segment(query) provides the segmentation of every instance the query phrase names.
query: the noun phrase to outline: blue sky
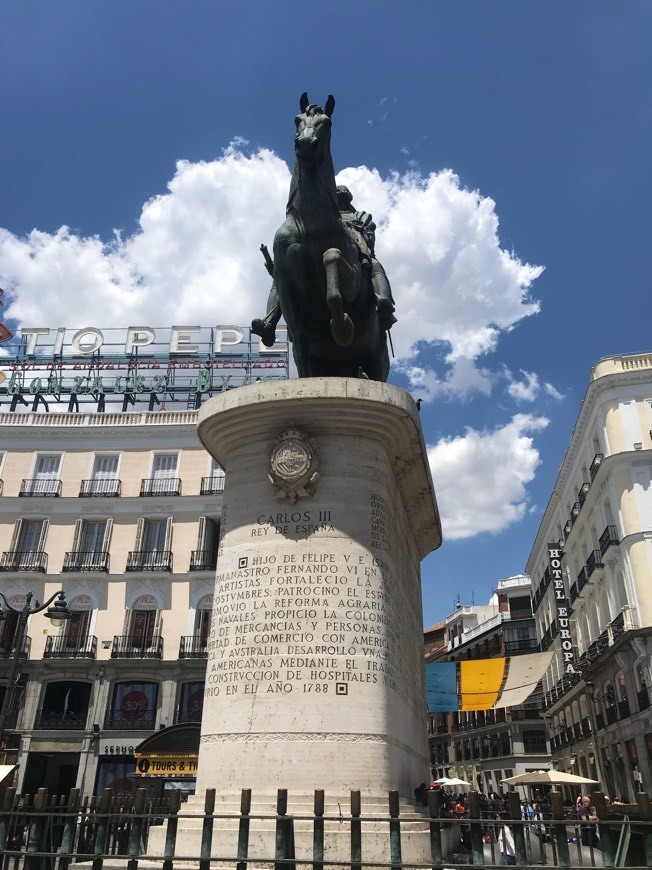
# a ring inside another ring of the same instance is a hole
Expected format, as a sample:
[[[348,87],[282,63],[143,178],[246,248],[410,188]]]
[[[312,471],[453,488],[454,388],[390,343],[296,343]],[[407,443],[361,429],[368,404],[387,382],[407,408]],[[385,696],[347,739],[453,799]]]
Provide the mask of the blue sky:
[[[378,2],[250,2],[246,4],[158,0],[100,3],[27,1],[1,4],[0,285],[6,289],[4,316],[12,325],[108,325],[247,322],[264,307],[267,281],[257,248],[282,221],[292,152],[293,119],[303,90],[316,102],[335,95],[333,152],[336,169],[353,190],[356,206],[372,211],[379,226],[377,250],[393,284],[399,320],[395,332],[398,360],[391,380],[423,398],[422,419],[444,522],[445,543],[424,562],[424,623],[430,625],[450,612],[456,598],[485,604],[498,579],[522,571],[571,433],[593,364],[604,355],[650,351],[652,59],[652,6],[645,0],[621,3],[580,0]]]

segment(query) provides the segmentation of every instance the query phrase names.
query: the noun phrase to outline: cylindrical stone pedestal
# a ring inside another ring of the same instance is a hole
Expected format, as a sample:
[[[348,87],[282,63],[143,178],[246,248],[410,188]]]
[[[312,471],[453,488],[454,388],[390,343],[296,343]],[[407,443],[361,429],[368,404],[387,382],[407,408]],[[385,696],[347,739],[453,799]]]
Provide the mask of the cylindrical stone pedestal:
[[[207,402],[200,411],[199,433],[202,442],[227,472],[207,671],[196,794],[210,787],[237,803],[242,787],[272,796],[278,788],[288,788],[289,797],[311,800],[315,788],[325,789],[327,798],[347,797],[351,788],[380,800],[393,788],[410,798],[416,785],[428,779],[420,560],[441,543],[440,525],[417,409],[410,396],[396,387],[362,379],[320,378],[257,384],[231,391]]]

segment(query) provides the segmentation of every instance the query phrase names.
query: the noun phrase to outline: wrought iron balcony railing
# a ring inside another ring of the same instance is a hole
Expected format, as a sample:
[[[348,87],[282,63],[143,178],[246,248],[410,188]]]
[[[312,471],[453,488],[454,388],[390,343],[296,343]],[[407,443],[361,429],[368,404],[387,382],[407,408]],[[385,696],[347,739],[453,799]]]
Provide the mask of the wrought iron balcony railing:
[[[212,477],[203,477],[201,481],[200,491],[200,495],[210,495],[223,493],[225,479],[223,475],[218,477],[214,476]]]
[[[15,636],[10,637],[0,637],[0,658],[11,658],[16,655]],[[21,650],[18,653],[18,659],[25,659],[29,657],[31,646],[31,638],[28,636],[24,636]]]
[[[59,497],[61,493],[62,484],[60,479],[40,479],[23,479],[19,491],[19,497]]]
[[[80,638],[69,638],[65,636],[48,636],[46,639],[46,644],[44,652],[44,658],[88,659],[93,659],[96,657],[97,645],[97,639],[94,635]]]
[[[103,726],[105,730],[153,730],[155,726],[156,714],[156,710],[145,710],[143,711],[136,710],[127,712],[117,711],[110,711],[106,714]]]
[[[601,453],[596,453],[589,469],[589,473],[592,481],[593,481],[605,456]]]
[[[193,635],[191,636],[182,636],[180,640],[179,659],[194,659],[207,658],[208,646],[207,638],[203,638],[198,636]]]
[[[637,694],[638,709],[642,712],[650,707],[650,699],[649,695],[648,688],[644,686]]]
[[[166,550],[164,551],[130,551],[127,560],[126,571],[130,572],[137,571],[171,571],[172,565],[172,551]]]
[[[608,525],[600,536],[599,542],[601,555],[604,555],[605,553],[611,545],[617,545],[619,541],[617,534],[615,525]]]
[[[585,501],[590,488],[590,484],[588,482],[584,482],[578,491],[578,501],[581,509]]]
[[[586,571],[589,578],[597,568],[602,568],[603,564],[601,558],[601,553],[599,549],[597,550],[593,550],[589,555],[587,559],[586,566]]]
[[[70,551],[65,553],[62,571],[67,572],[72,571],[87,572],[108,572],[109,568],[109,552],[79,551]]]
[[[181,495],[181,478],[158,478],[142,479],[141,483],[140,494],[141,497],[159,496],[177,496]]]
[[[39,714],[35,726],[35,730],[85,730],[88,712],[54,711],[42,710]]]
[[[117,478],[99,478],[97,479],[86,479],[82,480],[79,493],[79,497],[117,497],[121,496],[121,480]]]
[[[13,550],[3,552],[0,562],[0,571],[35,572],[45,573],[47,569],[48,559],[48,554],[43,551],[36,551],[24,552]]]
[[[216,568],[217,560],[217,552],[214,550],[195,550],[191,552],[191,557],[189,569],[190,571],[213,570]]]
[[[139,659],[144,658],[161,659],[163,650],[163,639],[162,635],[157,634],[150,637],[144,637],[137,635],[114,636],[111,652],[111,658],[120,658]]]

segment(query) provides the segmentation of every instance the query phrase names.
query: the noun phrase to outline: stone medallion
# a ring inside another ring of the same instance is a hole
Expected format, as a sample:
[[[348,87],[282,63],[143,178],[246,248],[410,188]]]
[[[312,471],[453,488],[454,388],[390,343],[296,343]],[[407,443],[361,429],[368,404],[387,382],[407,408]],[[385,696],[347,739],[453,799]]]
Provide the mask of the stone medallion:
[[[279,499],[288,498],[293,504],[298,498],[312,496],[317,482],[320,476],[317,470],[317,461],[315,452],[306,434],[294,426],[291,426],[280,435],[271,452],[270,461],[269,480],[276,488],[275,497]]]

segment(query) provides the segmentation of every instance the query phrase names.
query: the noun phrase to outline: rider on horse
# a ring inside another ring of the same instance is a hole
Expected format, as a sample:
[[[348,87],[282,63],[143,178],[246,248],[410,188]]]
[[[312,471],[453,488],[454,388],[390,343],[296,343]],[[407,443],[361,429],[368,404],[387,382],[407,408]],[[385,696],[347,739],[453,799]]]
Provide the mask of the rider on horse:
[[[384,269],[375,256],[375,234],[376,226],[370,213],[356,211],[352,204],[352,194],[346,186],[340,185],[337,189],[337,201],[341,219],[349,234],[357,246],[362,267],[367,275],[376,298],[376,306],[381,329],[389,330],[396,321],[394,314],[395,306],[389,282]],[[264,319],[255,318],[252,322],[251,331],[260,336],[265,346],[270,347],[274,344],[276,337],[276,327],[282,315],[276,284],[272,283],[268,299],[266,315]]]

